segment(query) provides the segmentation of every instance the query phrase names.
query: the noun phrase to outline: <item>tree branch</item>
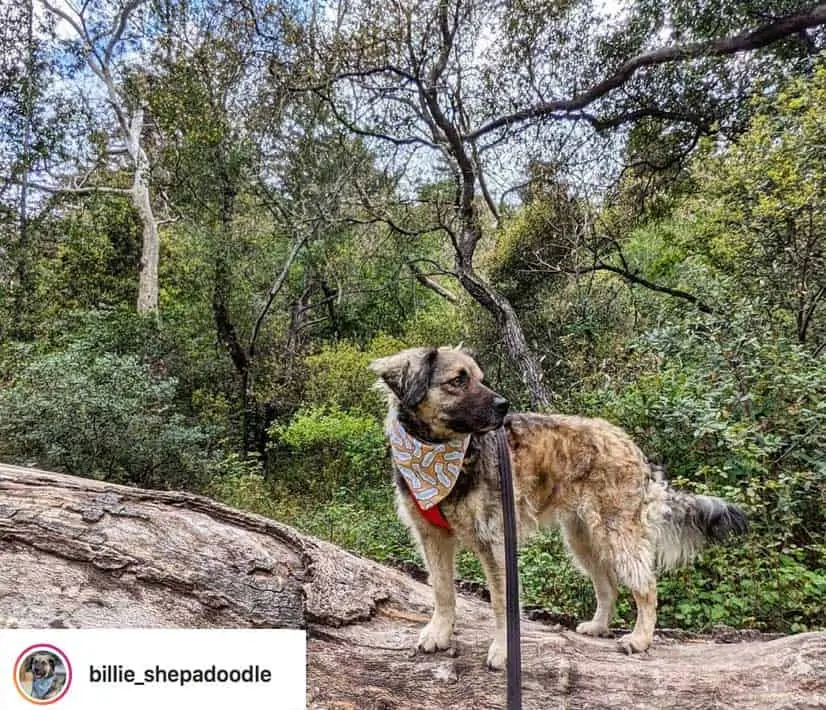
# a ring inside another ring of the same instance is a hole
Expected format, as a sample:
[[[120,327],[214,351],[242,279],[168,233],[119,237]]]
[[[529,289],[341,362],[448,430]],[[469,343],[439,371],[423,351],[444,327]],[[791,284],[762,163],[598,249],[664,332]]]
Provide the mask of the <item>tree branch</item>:
[[[823,285],[818,291],[801,314],[798,330],[798,339],[800,343],[804,343],[806,339],[809,326],[815,311],[821,299],[826,293],[826,285]]]
[[[466,140],[474,140],[495,130],[534,119],[548,118],[560,113],[570,114],[584,109],[602,97],[626,83],[641,69],[703,56],[726,56],[763,47],[812,27],[816,27],[826,23],[826,4],[818,4],[807,11],[788,15],[753,30],[748,30],[733,36],[706,41],[660,48],[634,57],[623,63],[615,73],[573,98],[541,103],[488,122],[465,136]]]
[[[52,186],[29,181],[28,186],[35,189],[52,194],[80,194],[103,193],[108,193],[124,195],[129,195],[131,191],[127,188],[118,188],[103,186],[75,187],[68,187]]]
[[[665,294],[677,298],[685,300],[693,304],[702,312],[708,314],[713,314],[714,310],[695,295],[681,290],[661,285],[648,280],[631,271],[630,269],[615,266],[599,261],[592,266],[577,269],[575,273],[584,273],[596,271],[608,271],[618,275],[630,282],[640,285],[649,290]]]
[[[301,249],[307,242],[309,238],[310,234],[305,234],[302,238],[296,241],[291,250],[286,260],[280,273],[269,290],[266,302],[259,312],[253,327],[250,337],[248,349],[248,360],[252,360],[255,351],[255,347],[260,330],[275,298],[281,290],[285,282],[291,268]]]
[[[454,294],[443,287],[432,279],[424,272],[420,269],[416,263],[411,261],[407,265],[417,282],[441,296],[443,298],[454,304],[458,302],[458,298]]]
[[[132,12],[147,1],[145,0],[132,0],[123,7],[118,17],[118,22],[105,48],[103,58],[103,65],[108,66],[111,60],[114,49],[122,36]]]

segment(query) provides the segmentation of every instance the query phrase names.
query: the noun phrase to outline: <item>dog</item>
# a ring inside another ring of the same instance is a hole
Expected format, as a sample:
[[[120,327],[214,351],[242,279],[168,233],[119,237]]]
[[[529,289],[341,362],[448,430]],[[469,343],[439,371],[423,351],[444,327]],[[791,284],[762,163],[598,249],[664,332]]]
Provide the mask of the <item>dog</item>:
[[[506,632],[503,527],[495,430],[504,426],[509,448],[520,540],[539,527],[558,525],[577,566],[591,578],[597,602],[594,618],[578,625],[577,632],[591,636],[608,636],[619,583],[631,589],[638,612],[633,630],[618,640],[619,648],[628,655],[651,647],[656,622],[657,590],[655,572],[690,561],[705,543],[748,530],[747,518],[741,509],[721,499],[679,492],[669,487],[658,467],[652,465],[624,430],[602,419],[556,414],[508,413],[508,401],[483,383],[483,373],[473,357],[461,348],[413,348],[372,361],[370,366],[388,397],[387,436],[402,453],[394,454],[397,511],[420,547],[427,566],[434,597],[433,615],[418,637],[417,648],[426,653],[450,647],[455,618],[454,561],[458,543],[477,554],[486,577],[495,619],[495,633],[485,661],[490,669],[502,669],[506,662]],[[413,450],[425,451],[424,458],[453,458],[455,476],[449,476],[444,460],[437,474],[409,461]],[[436,508],[441,521],[423,513],[427,496],[442,497]]]
[[[65,680],[64,678],[56,674],[56,658],[48,652],[39,652],[32,655],[26,663],[25,669],[31,674],[32,679],[30,695],[37,700],[45,700],[58,696],[62,690]]]

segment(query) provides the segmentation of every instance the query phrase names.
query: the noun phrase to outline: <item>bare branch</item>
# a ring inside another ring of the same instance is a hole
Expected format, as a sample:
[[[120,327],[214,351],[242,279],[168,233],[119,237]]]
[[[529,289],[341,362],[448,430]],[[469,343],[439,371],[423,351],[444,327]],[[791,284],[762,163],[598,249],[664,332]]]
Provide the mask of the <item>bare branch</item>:
[[[344,117],[329,96],[320,91],[313,92],[326,103],[339,123],[355,134],[360,136],[373,138],[385,141],[397,146],[416,145],[420,145],[435,149],[439,149],[438,145],[421,137],[415,136],[411,136],[403,138],[398,138],[388,134],[359,127]]]
[[[103,64],[108,66],[111,60],[114,49],[122,36],[132,12],[147,1],[145,0],[130,0],[122,9],[119,14],[117,24],[113,31],[104,51],[103,60]]]
[[[28,186],[46,193],[55,194],[78,194],[109,193],[123,195],[129,195],[131,190],[127,188],[118,188],[103,186],[72,187],[48,185],[29,181]]]
[[[420,269],[414,261],[411,261],[407,264],[414,277],[420,284],[433,291],[450,302],[454,304],[458,302],[458,298],[452,293],[433,280],[430,276]]]
[[[661,285],[650,281],[627,269],[614,266],[600,261],[596,266],[592,267],[595,270],[604,270],[617,274],[628,281],[642,286],[649,290],[661,293],[685,300],[693,304],[702,312],[708,314],[714,313],[713,309],[702,301],[696,296],[687,292],[677,289]]]
[[[826,23],[826,4],[819,4],[807,11],[788,15],[753,30],[748,30],[733,36],[706,41],[661,48],[635,56],[623,63],[615,73],[573,98],[541,103],[490,121],[468,134],[463,138],[474,140],[495,130],[535,119],[554,117],[561,113],[570,114],[584,109],[602,97],[626,83],[641,69],[703,56],[726,56],[763,47],[809,28],[816,27]]]
[[[77,18],[72,17],[70,14],[54,5],[47,0],[41,0],[44,7],[49,11],[69,23],[80,39],[88,42],[88,38],[83,28],[79,23]]]
[[[266,302],[261,309],[254,324],[250,337],[247,355],[249,361],[251,361],[254,355],[256,342],[261,328],[275,298],[282,289],[291,268],[300,251],[310,238],[310,234],[306,234],[295,242],[285,261],[281,271],[269,290]]]

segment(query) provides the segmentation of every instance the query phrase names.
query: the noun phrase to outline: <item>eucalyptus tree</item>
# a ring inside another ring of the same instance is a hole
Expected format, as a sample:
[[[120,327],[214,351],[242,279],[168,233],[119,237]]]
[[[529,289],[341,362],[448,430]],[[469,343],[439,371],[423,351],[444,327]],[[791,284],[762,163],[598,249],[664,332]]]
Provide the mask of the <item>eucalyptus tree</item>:
[[[56,0],[35,0],[35,4],[52,20],[57,43],[68,45],[69,55],[77,58],[88,71],[86,75],[76,75],[73,84],[74,96],[62,97],[96,107],[102,103],[103,111],[91,110],[97,124],[94,141],[81,140],[68,174],[32,185],[49,192],[64,194],[87,194],[91,192],[105,192],[128,197],[142,224],[142,251],[139,265],[137,311],[143,314],[155,314],[158,310],[158,265],[160,250],[160,221],[156,214],[157,207],[150,180],[151,162],[146,146],[148,128],[145,101],[128,77],[147,70],[149,51],[159,29],[148,0],[93,0],[77,6]],[[123,185],[114,177],[123,168],[131,175],[131,186]]]
[[[809,52],[823,43],[820,28],[826,21],[826,5],[811,6],[800,3],[705,3],[691,14],[688,2],[630,3],[612,16],[588,0],[534,0],[504,3],[497,0],[318,0],[295,26],[295,51],[273,48],[273,74],[279,82],[287,74],[296,87],[314,93],[328,103],[336,118],[354,134],[386,150],[391,160],[415,171],[447,172],[455,184],[450,209],[432,226],[448,239],[454,255],[450,272],[464,289],[495,318],[512,363],[522,372],[534,404],[547,407],[551,400],[540,357],[527,339],[513,304],[480,273],[478,255],[485,236],[500,218],[499,198],[526,180],[524,166],[538,159],[596,176],[612,170],[610,160],[618,158],[617,146],[607,142],[606,161],[586,169],[576,164],[595,134],[623,137],[632,126],[644,125],[666,139],[678,130],[691,137],[714,129],[721,100],[738,94],[730,84],[738,73],[716,71],[742,62],[754,52],[786,38]]]

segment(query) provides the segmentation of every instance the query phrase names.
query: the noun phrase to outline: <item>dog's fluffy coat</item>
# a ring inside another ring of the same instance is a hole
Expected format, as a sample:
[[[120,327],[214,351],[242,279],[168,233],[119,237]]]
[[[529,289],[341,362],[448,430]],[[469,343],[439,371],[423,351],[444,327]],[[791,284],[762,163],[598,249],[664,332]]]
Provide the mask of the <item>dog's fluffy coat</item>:
[[[449,531],[430,524],[419,512],[400,476],[396,475],[398,511],[419,544],[427,564],[434,593],[434,614],[419,636],[418,647],[427,653],[450,646],[455,617],[454,560],[457,542],[469,547],[479,558],[488,582],[497,627],[486,661],[491,668],[502,668],[506,660],[503,528],[494,430],[504,424],[510,448],[520,537],[540,526],[559,524],[568,547],[579,567],[591,577],[598,604],[593,619],[578,626],[578,633],[608,636],[619,582],[629,587],[637,604],[637,619],[632,632],[619,640],[620,648],[628,653],[645,650],[651,645],[656,619],[657,593],[655,571],[689,561],[705,542],[747,530],[746,516],[735,506],[717,498],[689,495],[669,488],[658,468],[651,466],[641,451],[624,431],[604,420],[571,416],[518,413],[505,416],[507,401],[483,384],[481,368],[465,350],[449,348],[413,348],[370,364],[389,394],[389,420],[397,417],[408,433],[424,441],[441,441],[463,435],[471,436],[462,470],[454,490],[439,506],[450,527]]]

